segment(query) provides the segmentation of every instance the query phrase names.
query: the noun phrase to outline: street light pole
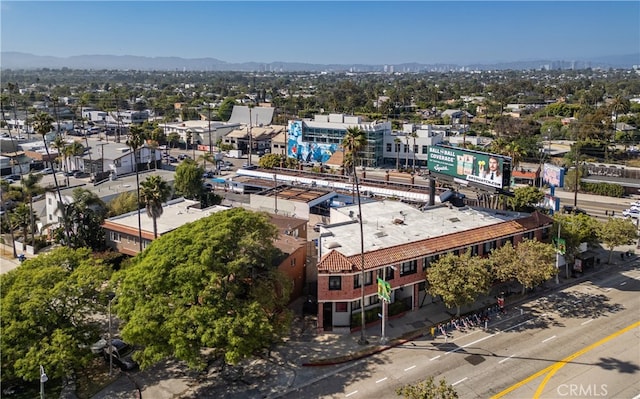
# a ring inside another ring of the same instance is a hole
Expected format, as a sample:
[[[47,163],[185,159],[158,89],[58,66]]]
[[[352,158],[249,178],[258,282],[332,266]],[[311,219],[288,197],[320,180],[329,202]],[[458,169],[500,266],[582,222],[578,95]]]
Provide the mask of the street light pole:
[[[48,380],[48,378],[42,365],[40,365],[40,399],[44,399],[45,397],[44,385]]]

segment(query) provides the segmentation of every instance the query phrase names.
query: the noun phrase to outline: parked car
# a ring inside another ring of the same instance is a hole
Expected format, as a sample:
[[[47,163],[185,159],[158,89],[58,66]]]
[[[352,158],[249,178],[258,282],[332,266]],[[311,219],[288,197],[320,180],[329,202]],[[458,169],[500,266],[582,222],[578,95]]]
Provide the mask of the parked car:
[[[623,217],[629,217],[637,219],[640,219],[640,210],[636,209],[627,209],[622,212]]]
[[[203,178],[213,178],[215,175],[216,174],[212,171],[205,171],[207,172],[203,173]]]
[[[90,176],[89,172],[81,171],[77,170],[79,171],[75,171],[73,175],[74,178],[85,178]]]
[[[252,170],[257,169],[258,167],[258,166],[254,164],[244,163],[242,166],[243,169]]]
[[[43,169],[39,172],[37,173],[45,175],[52,174],[54,173],[54,170],[52,168],[48,167]]]
[[[180,160],[190,159],[190,156],[186,154],[181,154],[179,155],[178,155],[177,159]]]
[[[228,165],[221,165],[219,169],[221,171],[231,171],[232,169],[232,167]]]
[[[111,356],[113,364],[121,368],[121,370],[126,371],[137,369],[139,365],[133,360],[132,356],[134,352],[134,348],[130,344],[126,343],[120,339],[113,339],[110,348],[108,344],[103,348],[103,357],[107,362]]]
[[[70,177],[74,176],[76,172],[79,172],[79,170],[70,170],[72,171],[63,172],[64,176],[68,176]]]
[[[17,174],[12,174],[8,176],[7,175],[7,179],[13,180],[15,182],[20,180],[21,179],[21,175]]]

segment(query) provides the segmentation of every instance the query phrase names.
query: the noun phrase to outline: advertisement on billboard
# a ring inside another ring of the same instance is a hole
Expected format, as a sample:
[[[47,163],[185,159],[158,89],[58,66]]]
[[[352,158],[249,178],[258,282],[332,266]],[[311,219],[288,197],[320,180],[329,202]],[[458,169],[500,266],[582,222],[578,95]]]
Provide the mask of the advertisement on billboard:
[[[289,125],[287,143],[287,156],[290,158],[294,158],[301,162],[320,162],[324,163],[328,161],[332,154],[339,149],[337,144],[320,143],[303,141],[302,127],[302,121],[290,121]]]
[[[510,173],[511,163],[510,158],[492,154],[443,146],[428,146],[428,168],[431,172],[442,174],[467,181],[501,189],[510,184]]]
[[[556,187],[564,187],[564,169],[560,167],[556,166],[552,164],[545,163],[543,167],[543,182]]]

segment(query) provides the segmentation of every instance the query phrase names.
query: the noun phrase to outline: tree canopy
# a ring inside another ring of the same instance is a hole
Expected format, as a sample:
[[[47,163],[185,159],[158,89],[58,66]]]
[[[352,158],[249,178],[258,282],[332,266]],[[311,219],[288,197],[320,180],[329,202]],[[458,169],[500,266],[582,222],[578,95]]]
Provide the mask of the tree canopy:
[[[489,258],[495,276],[501,281],[517,280],[522,286],[523,295],[526,289],[532,288],[539,284],[548,280],[557,273],[555,265],[555,250],[553,246],[536,240],[529,240],[525,239],[514,248],[510,243],[508,243],[492,251]]]
[[[176,194],[192,200],[201,200],[204,193],[203,186],[203,177],[204,170],[196,164],[195,160],[187,159],[178,165],[176,169],[174,186]]]
[[[407,399],[455,399],[459,397],[458,394],[453,387],[447,383],[445,379],[441,379],[436,385],[433,376],[429,376],[426,380],[420,382],[414,385],[409,384],[396,389],[396,394]]]
[[[114,275],[116,298],[114,310],[125,323],[121,332],[125,340],[143,347],[137,359],[143,368],[167,357],[173,357],[187,362],[191,367],[200,368],[207,364],[203,349],[210,349],[213,356],[223,356],[227,363],[234,364],[277,342],[289,330],[290,314],[286,307],[292,286],[290,281],[278,271],[274,263],[279,251],[272,245],[278,231],[269,221],[265,214],[236,209],[220,212],[181,227],[154,240],[146,250],[133,259],[131,265]]]
[[[40,379],[39,365],[46,365],[49,378],[66,377],[71,371],[80,369],[93,358],[89,346],[97,340],[102,328],[94,314],[104,312],[106,302],[102,295],[102,286],[110,275],[110,268],[92,256],[90,250],[85,248],[74,250],[64,246],[50,252],[28,260],[15,269],[3,275],[0,281],[1,314],[3,328],[0,338],[1,365],[4,378],[19,377],[29,381],[36,381]]]
[[[488,264],[486,259],[471,255],[470,250],[459,256],[450,253],[447,253],[431,265],[427,272],[428,291],[432,295],[440,295],[447,307],[451,307],[456,306],[458,316],[460,312],[460,306],[474,302],[479,294],[487,292],[491,279]]]
[[[603,223],[597,231],[598,237],[609,251],[608,263],[611,262],[612,253],[614,248],[621,245],[631,244],[638,236],[637,228],[631,219],[609,218],[607,222]]]

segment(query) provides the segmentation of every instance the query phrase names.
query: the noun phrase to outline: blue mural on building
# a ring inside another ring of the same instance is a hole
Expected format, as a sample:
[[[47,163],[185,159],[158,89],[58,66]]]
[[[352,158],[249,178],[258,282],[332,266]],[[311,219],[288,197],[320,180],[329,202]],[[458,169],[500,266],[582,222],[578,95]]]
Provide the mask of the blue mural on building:
[[[304,142],[302,135],[302,121],[290,121],[288,130],[287,149],[287,157],[294,158],[301,162],[327,162],[334,152],[338,150],[338,144],[328,144],[312,142]]]

